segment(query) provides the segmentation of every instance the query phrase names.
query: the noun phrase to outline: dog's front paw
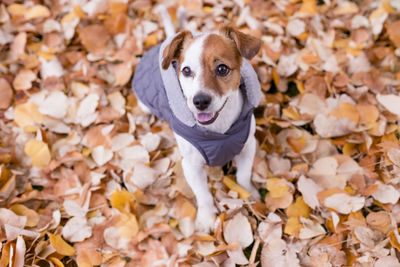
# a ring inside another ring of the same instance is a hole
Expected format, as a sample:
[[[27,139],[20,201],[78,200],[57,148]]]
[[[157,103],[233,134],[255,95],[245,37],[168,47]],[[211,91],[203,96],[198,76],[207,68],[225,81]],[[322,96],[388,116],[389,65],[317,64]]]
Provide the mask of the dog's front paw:
[[[206,233],[210,233],[210,231],[214,229],[215,222],[216,216],[216,212],[215,207],[209,208],[211,207],[199,207],[197,212],[196,221],[196,229],[200,232]]]

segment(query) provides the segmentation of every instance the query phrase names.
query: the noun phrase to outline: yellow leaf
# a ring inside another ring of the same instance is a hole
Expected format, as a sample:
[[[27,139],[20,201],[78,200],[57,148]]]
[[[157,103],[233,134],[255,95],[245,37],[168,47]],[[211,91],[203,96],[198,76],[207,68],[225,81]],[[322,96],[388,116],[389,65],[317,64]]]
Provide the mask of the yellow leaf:
[[[135,237],[139,230],[139,228],[138,223],[136,218],[137,217],[132,214],[126,213],[127,214],[122,214],[120,215],[120,219],[116,225],[117,226],[119,230],[120,236],[129,239],[131,239]]]
[[[37,225],[40,219],[39,215],[33,210],[28,208],[21,204],[16,204],[12,206],[11,205],[10,210],[11,210],[18,215],[27,217],[27,221],[25,226],[29,227],[33,227]]]
[[[49,234],[50,242],[51,244],[59,254],[66,256],[73,256],[75,253],[75,249],[71,246],[65,241],[63,239],[61,236],[62,235],[54,235],[50,233]]]
[[[377,107],[373,105],[357,105],[357,110],[360,116],[360,123],[368,125],[376,122],[379,117],[379,111]]]
[[[14,112],[14,120],[17,125],[22,128],[33,124],[35,123],[40,124],[43,120],[43,115],[39,112],[38,108],[35,104],[31,102],[26,102],[28,103],[21,104],[16,106]]]
[[[287,138],[288,145],[289,144],[294,151],[294,152],[299,153],[300,153],[304,146],[307,140],[304,136],[300,136],[299,138],[296,138],[289,136]]]
[[[317,8],[316,1],[314,0],[304,0],[302,6],[300,8],[299,13],[307,14],[308,15],[312,15],[316,13],[317,13]]]
[[[130,208],[131,205],[135,199],[133,195],[129,192],[125,190],[119,191],[121,190],[116,190],[110,197],[110,201],[112,206],[117,209],[121,212],[125,213],[129,213],[131,209]]]
[[[78,16],[80,18],[85,18],[86,16],[86,14],[79,5],[75,5],[73,9],[73,11],[77,17]]]
[[[64,267],[64,265],[59,259],[54,257],[50,257],[50,259],[49,257],[50,261],[54,263],[54,265],[58,266],[59,267]]]
[[[304,84],[303,82],[299,80],[295,80],[295,85],[296,83],[297,88],[301,94],[304,94],[305,91]]]
[[[295,203],[293,203],[287,208],[286,213],[288,217],[301,217],[308,218],[310,214],[311,209],[310,208],[304,201],[303,197],[302,196],[298,196],[300,197],[297,197]]]
[[[44,18],[50,16],[50,12],[48,8],[46,6],[40,5],[36,5],[31,8],[27,9],[29,10],[25,13],[25,18],[29,20],[31,19]]]
[[[158,42],[157,36],[153,33],[153,34],[148,35],[144,43],[145,46],[148,47],[156,45]]]
[[[0,262],[0,266],[8,266],[10,259],[10,250],[11,242],[8,242],[3,245],[1,252]]]
[[[267,179],[266,188],[268,189],[270,197],[275,198],[279,198],[284,196],[288,193],[289,189],[287,185],[282,179],[276,178],[269,178],[271,179]]]
[[[33,167],[34,166],[41,167],[44,167],[48,165],[51,159],[51,155],[47,144],[41,141],[34,139],[32,139],[26,143],[24,149],[25,154],[31,158]]]
[[[388,235],[389,239],[391,245],[397,249],[399,252],[400,250],[400,245],[393,230],[391,231],[390,231]],[[396,230],[398,230],[399,232],[400,228]]]
[[[39,57],[44,59],[48,61],[52,60],[55,56],[55,54],[50,52],[40,51],[39,50],[38,55]]]
[[[29,125],[30,126],[27,126],[23,127],[24,132],[29,133],[36,133],[38,129],[37,127]]]
[[[289,106],[289,108],[284,108],[282,111],[283,115],[284,115],[293,120],[300,120],[300,116],[296,109],[293,106]]]
[[[23,16],[25,14],[26,10],[24,6],[25,5],[19,4],[12,4],[8,6],[7,9],[10,14],[10,15],[15,16]]]
[[[345,1],[347,2],[342,3],[336,7],[333,11],[335,15],[345,15],[352,14],[358,12],[359,8],[358,8],[357,4],[354,3],[349,1]]]
[[[242,199],[246,199],[252,195],[247,191],[241,187],[231,179],[229,177],[225,176],[223,179],[223,182],[229,189],[238,193],[240,198]]]
[[[342,151],[344,155],[346,155],[350,156],[356,153],[358,151],[355,148],[355,144],[353,143],[348,143],[346,142],[343,147]]]
[[[272,74],[272,78],[276,86],[280,85],[279,84],[279,76],[276,69],[274,67],[272,70],[271,76]]]
[[[286,224],[284,228],[284,233],[290,235],[297,237],[298,237],[300,230],[303,226],[300,222],[299,218],[297,217],[289,217]]]
[[[77,18],[79,18],[77,14],[73,11],[69,13],[62,18],[61,21],[62,24],[68,23],[76,19]]]
[[[206,7],[203,7],[203,11],[206,13],[212,13],[213,12],[213,8],[208,6],[204,6]]]
[[[382,7],[387,13],[391,14],[396,13],[396,9],[394,9],[391,5],[391,4],[388,0],[384,0],[382,3]]]
[[[358,49],[350,47],[347,47],[346,50],[347,53],[357,57],[358,56],[364,53],[365,52],[361,49]]]
[[[338,109],[331,111],[332,112],[328,115],[332,115],[338,118],[339,119],[344,118],[348,118],[352,120],[357,124],[359,120],[359,114],[356,108],[357,107],[352,104],[347,102],[340,102],[339,105]]]
[[[79,267],[91,267],[101,265],[102,261],[102,256],[101,252],[96,250],[96,248],[83,248],[78,250],[77,255],[77,263]]]

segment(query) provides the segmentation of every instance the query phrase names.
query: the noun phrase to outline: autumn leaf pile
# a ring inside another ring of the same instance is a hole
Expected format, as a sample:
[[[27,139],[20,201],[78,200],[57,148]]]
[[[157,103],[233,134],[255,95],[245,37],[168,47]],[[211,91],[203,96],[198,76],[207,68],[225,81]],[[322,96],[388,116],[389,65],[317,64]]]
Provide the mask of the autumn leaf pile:
[[[254,163],[252,180],[262,194],[262,200],[250,201],[249,193],[235,183],[235,165],[207,169],[210,187],[219,212],[213,235],[206,235],[195,231],[196,202],[182,174],[179,152],[168,124],[142,113],[130,88],[130,81],[136,65],[145,51],[166,38],[155,0],[28,1],[2,0],[0,7],[0,266],[195,266],[200,267],[223,266],[399,266],[400,236],[398,225],[400,221],[400,128],[400,0],[347,1],[343,0],[288,0],[268,1],[256,0],[164,1],[175,25],[179,24],[178,7],[184,7],[183,29],[211,32],[226,22],[263,40],[261,51],[251,62],[257,71],[263,92],[261,104],[256,110],[258,148]]]

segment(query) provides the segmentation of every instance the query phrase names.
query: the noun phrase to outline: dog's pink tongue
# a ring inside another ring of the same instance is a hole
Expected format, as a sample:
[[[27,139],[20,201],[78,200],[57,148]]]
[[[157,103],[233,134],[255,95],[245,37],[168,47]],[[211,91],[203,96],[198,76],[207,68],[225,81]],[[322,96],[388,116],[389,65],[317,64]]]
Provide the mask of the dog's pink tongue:
[[[206,122],[212,119],[213,118],[213,114],[211,113],[198,113],[197,116],[198,121],[201,122]]]

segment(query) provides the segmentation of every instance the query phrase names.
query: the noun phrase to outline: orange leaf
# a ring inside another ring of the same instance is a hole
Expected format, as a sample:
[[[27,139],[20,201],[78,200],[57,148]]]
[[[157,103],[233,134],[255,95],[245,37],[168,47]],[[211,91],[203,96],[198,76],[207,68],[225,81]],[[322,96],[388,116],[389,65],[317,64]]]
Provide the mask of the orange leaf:
[[[50,242],[51,244],[59,254],[66,256],[73,256],[75,253],[75,249],[71,246],[65,241],[63,239],[61,236],[62,235],[54,235],[50,233],[49,234]]]
[[[238,193],[240,198],[242,199],[246,199],[251,196],[251,194],[241,187],[231,179],[229,177],[225,176],[223,179],[223,182],[229,189]]]

